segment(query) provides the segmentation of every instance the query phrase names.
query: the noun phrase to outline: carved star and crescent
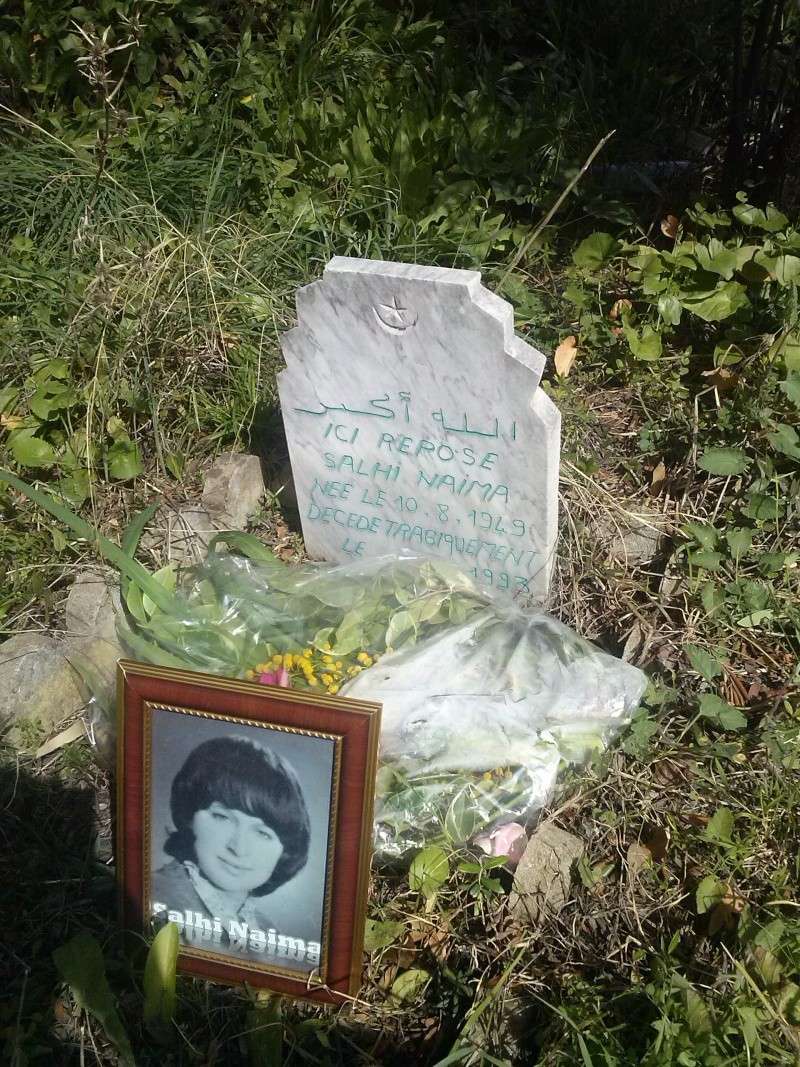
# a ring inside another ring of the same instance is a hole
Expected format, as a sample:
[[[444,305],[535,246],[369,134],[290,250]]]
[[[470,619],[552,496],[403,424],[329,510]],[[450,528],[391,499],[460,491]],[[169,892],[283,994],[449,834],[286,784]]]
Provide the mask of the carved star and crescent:
[[[390,303],[379,303],[373,307],[374,314],[381,324],[388,330],[395,333],[404,333],[418,322],[418,314],[399,304],[395,295]]]

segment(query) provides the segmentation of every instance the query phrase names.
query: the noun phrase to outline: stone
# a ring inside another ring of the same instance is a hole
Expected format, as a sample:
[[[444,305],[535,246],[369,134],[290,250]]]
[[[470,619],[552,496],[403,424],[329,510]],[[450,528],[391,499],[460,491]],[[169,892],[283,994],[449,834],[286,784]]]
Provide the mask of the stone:
[[[515,919],[529,925],[534,925],[547,914],[557,913],[569,899],[572,867],[584,852],[584,842],[551,823],[543,823],[530,838],[526,849],[518,865],[508,903],[510,912]]]
[[[65,656],[63,644],[46,633],[18,634],[0,645],[0,724],[19,723],[25,720],[38,723],[48,732],[69,716],[81,710],[86,704],[85,694],[78,678]]]
[[[256,511],[265,491],[260,459],[254,455],[234,453],[224,453],[217,458],[205,477],[202,501],[204,508],[222,529],[244,530]]]
[[[515,336],[512,306],[482,286],[479,272],[335,257],[319,280],[297,291],[298,326],[281,338],[287,366],[278,376],[280,399],[306,547],[312,557],[341,562],[383,555],[433,556],[454,562],[483,584],[505,593],[545,598],[556,545],[560,413],[539,385],[545,357]]]
[[[606,514],[598,524],[598,531],[603,541],[607,546],[607,553],[609,558],[628,567],[638,566],[651,561],[658,553],[665,539],[667,523],[663,515],[651,512],[621,516]]]
[[[79,572],[69,591],[65,608],[67,638],[72,639],[93,636],[112,642],[116,640],[116,615],[121,609],[119,587],[109,574],[96,568],[88,568]]]
[[[216,522],[205,508],[185,503],[176,508],[166,507],[159,508],[152,525],[141,538],[141,546],[167,562],[175,563],[181,566],[189,566],[203,561],[207,555],[209,543],[215,534],[231,526]]]

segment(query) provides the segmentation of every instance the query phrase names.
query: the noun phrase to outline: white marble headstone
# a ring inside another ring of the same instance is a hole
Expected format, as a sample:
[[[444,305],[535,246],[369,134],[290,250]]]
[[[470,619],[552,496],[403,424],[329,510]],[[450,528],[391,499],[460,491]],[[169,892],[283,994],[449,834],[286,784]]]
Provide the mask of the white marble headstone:
[[[556,542],[560,425],[559,411],[539,386],[545,356],[515,336],[512,306],[482,286],[479,272],[339,257],[329,263],[322,278],[297,292],[298,325],[281,338],[287,368],[278,375],[279,392],[306,546],[310,556],[338,562],[379,555],[428,555],[453,561],[494,589],[543,598],[547,591]]]

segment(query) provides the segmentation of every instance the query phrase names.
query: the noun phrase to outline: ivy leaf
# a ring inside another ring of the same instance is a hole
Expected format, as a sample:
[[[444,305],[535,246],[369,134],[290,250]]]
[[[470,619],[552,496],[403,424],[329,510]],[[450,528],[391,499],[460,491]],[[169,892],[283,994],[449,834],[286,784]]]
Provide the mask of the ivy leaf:
[[[123,1064],[134,1065],[134,1058],[129,1041],[116,1007],[114,997],[107,979],[102,951],[96,939],[89,933],[83,932],[76,935],[68,942],[53,952],[53,958],[61,978],[69,987],[79,1007],[94,1015],[119,1052]]]
[[[431,976],[429,972],[421,968],[411,968],[398,975],[391,987],[391,997],[398,1001],[403,1002],[416,1000],[430,980]]]
[[[738,561],[740,557],[746,554],[752,546],[753,536],[753,532],[750,528],[744,527],[735,527],[725,532],[725,537],[734,559]]]
[[[696,890],[696,905],[698,914],[703,914],[709,911],[719,903],[723,898],[725,894],[725,888],[714,875],[709,875],[701,880]]]
[[[670,325],[679,325],[682,313],[682,308],[680,302],[676,296],[672,295],[663,295],[659,297],[657,305],[658,311],[664,322]]]
[[[444,882],[448,879],[450,872],[449,862],[446,854],[442,848],[435,845],[431,845],[420,851],[414,858],[410,866],[408,877],[411,890],[419,892],[428,900],[432,898]]]
[[[623,331],[631,351],[635,358],[649,363],[659,358],[662,352],[662,343],[661,334],[648,324],[644,325],[641,336],[627,321],[623,321]]]
[[[767,435],[770,442],[777,451],[792,458],[800,460],[800,439],[795,429],[787,424],[779,424],[777,430]]]
[[[711,1014],[703,998],[692,986],[688,985],[685,990],[686,1006],[686,1017],[689,1029],[696,1038],[706,1037],[712,1033],[713,1023]]]
[[[365,924],[364,945],[364,950],[368,955],[397,942],[405,926],[401,921],[380,921],[367,919]]]
[[[727,844],[732,844],[732,833],[734,825],[734,817],[732,812],[726,806],[720,806],[709,821],[705,831],[706,838],[712,841]]]
[[[726,319],[742,308],[750,305],[745,288],[740,282],[728,281],[711,290],[688,291],[682,294],[681,299],[682,306],[706,322],[717,322]]]
[[[700,702],[700,715],[721,728],[728,730],[740,730],[747,727],[747,719],[739,709],[732,706],[715,694],[707,693],[702,696]]]
[[[800,372],[795,371],[790,374],[787,379],[779,384],[780,389],[796,407],[800,408]]]
[[[776,260],[774,273],[775,273],[779,285],[786,287],[796,284],[800,278],[800,258],[792,255],[780,255]]]
[[[698,646],[689,643],[686,647],[686,651],[693,669],[707,681],[712,682],[714,678],[722,674],[722,667],[719,661],[703,649]]]
[[[721,553],[712,551],[702,550],[691,552],[688,557],[689,564],[708,570],[713,571],[719,570],[723,557]]]
[[[110,476],[115,479],[124,481],[132,479],[139,475],[143,472],[143,468],[136,445],[128,439],[118,439],[108,450],[108,467]]]
[[[595,232],[583,240],[574,251],[572,257],[576,266],[594,270],[598,269],[613,257],[619,247],[619,242],[610,234],[603,232]]]
[[[768,232],[776,232],[788,226],[788,218],[771,203],[767,205],[766,211],[744,202],[733,208],[733,214],[740,222]]]
[[[713,475],[730,476],[743,473],[750,465],[752,461],[743,451],[739,449],[720,447],[713,447],[705,450],[698,460],[698,466]]]
[[[9,437],[11,452],[16,462],[21,466],[33,468],[50,468],[57,462],[57,455],[55,450],[49,442],[41,438],[36,437],[33,430],[26,429],[17,431]]]
[[[683,531],[686,536],[693,538],[705,549],[712,550],[716,547],[717,541],[717,533],[713,526],[706,525],[688,520],[683,527]]]

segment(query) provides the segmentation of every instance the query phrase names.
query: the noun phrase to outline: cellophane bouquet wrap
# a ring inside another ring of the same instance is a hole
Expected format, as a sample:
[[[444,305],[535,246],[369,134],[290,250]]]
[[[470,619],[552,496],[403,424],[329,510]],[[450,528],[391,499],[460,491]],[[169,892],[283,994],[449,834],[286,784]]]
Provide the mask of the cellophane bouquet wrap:
[[[463,571],[443,561],[413,558],[379,558],[340,565],[282,563],[251,535],[231,533],[217,536],[205,562],[180,574],[171,565],[153,575],[166,594],[157,603],[134,582],[123,581],[124,614],[117,629],[126,654],[141,661],[382,702],[383,708],[375,819],[375,847],[380,858],[399,857],[409,849],[438,841],[459,845],[502,824],[527,819],[549,799],[559,767],[605,745],[632,716],[646,685],[642,672],[602,652],[550,617],[525,610],[480,588]],[[109,741],[114,719],[97,714],[94,728]]]

